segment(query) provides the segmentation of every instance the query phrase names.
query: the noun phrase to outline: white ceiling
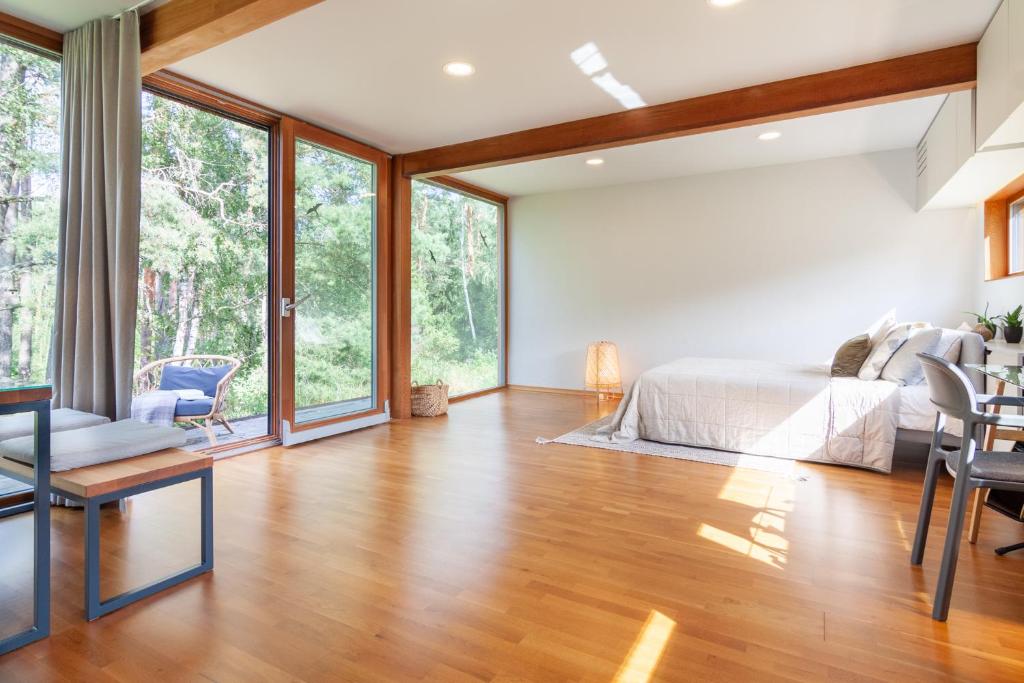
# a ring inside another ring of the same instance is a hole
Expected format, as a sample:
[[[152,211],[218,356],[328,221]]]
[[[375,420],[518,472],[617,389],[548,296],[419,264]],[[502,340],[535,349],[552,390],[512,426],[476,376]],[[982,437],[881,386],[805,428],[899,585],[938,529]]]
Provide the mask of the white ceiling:
[[[621,110],[621,105],[589,80],[572,61],[569,54],[589,41],[597,45],[617,80],[632,87],[648,105],[978,40],[1000,0],[746,0],[731,8],[712,8],[703,0],[433,0],[327,0],[320,4],[175,65],[174,70],[271,107],[349,134],[395,152],[404,152]],[[441,65],[453,59],[475,64],[477,75],[460,81],[443,75]]]
[[[174,70],[272,108],[348,134],[395,154],[621,110],[623,105],[595,85],[572,61],[571,52],[594,42],[615,78],[652,104],[978,40],[1000,0],[746,0],[728,9],[711,8],[705,0],[519,0],[510,3],[493,0],[326,0],[320,4],[172,66]],[[940,99],[926,99],[772,124],[785,135],[775,143],[759,143],[750,128],[602,151],[606,165],[592,169],[575,156],[470,172],[462,177],[512,195],[653,179],[911,146],[921,137]],[[0,0],[0,10],[61,31],[135,4],[136,0]],[[471,61],[478,70],[472,78],[458,80],[443,75],[440,66],[450,60]]]
[[[712,8],[703,0],[433,0],[326,0],[320,4],[175,65],[176,71],[278,110],[352,135],[396,154],[620,110],[623,106],[596,85],[574,64],[569,54],[589,42],[594,43],[608,62],[607,71],[652,104],[978,40],[1000,0],[745,0],[729,8]],[[94,18],[134,5],[137,0],[0,0],[0,10],[62,31]],[[456,80],[442,74],[440,66],[450,60],[472,61],[478,72],[470,79]]]
[[[459,178],[506,195],[515,196],[589,187],[597,187],[746,168],[911,147],[918,143],[946,96],[933,96],[918,99],[741,128],[610,149],[590,153],[539,160],[456,174]],[[760,141],[757,136],[766,131],[779,131],[783,136],[773,141]],[[606,162],[599,166],[586,165],[585,160],[597,157]]]

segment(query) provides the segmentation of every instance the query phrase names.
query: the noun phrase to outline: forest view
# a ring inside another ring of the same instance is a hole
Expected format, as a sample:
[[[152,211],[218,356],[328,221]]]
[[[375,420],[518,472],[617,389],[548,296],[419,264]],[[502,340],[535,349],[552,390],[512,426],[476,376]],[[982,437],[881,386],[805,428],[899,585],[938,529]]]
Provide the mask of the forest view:
[[[295,252],[295,290],[297,303],[295,326],[295,406],[299,409],[346,402],[326,411],[307,411],[297,414],[297,422],[369,409],[370,401],[352,401],[373,396],[374,365],[375,237],[376,173],[373,164],[302,140],[296,140]]]
[[[0,377],[39,382],[46,378],[55,299],[58,223],[59,169],[60,63],[54,60],[0,40]]]
[[[269,298],[269,131],[156,94],[143,92],[143,179],[136,364],[178,355],[217,354],[240,358],[244,364],[232,382],[227,406],[229,418],[267,413],[269,392],[267,320],[277,307]],[[310,295],[296,310],[297,406],[308,406],[371,396],[374,376],[374,259],[376,178],[372,164],[298,141],[296,164],[296,286],[299,298]],[[0,41],[0,307],[0,377],[45,380],[54,310],[58,227],[60,62]],[[416,181],[413,190],[413,379],[421,383],[444,379],[455,394],[496,386],[501,380],[501,207],[432,183]]]
[[[502,332],[502,228],[504,217],[499,206],[432,183],[415,181],[413,185],[412,280],[412,378],[422,384],[442,380],[450,384],[450,392],[454,395],[495,387],[502,382],[501,336]]]
[[[243,364],[231,383],[226,406],[228,418],[265,414],[268,409],[268,346],[267,342],[269,226],[269,132],[153,93],[143,92],[143,165],[138,314],[136,332],[136,366],[171,356],[202,354],[224,355],[240,359]]]

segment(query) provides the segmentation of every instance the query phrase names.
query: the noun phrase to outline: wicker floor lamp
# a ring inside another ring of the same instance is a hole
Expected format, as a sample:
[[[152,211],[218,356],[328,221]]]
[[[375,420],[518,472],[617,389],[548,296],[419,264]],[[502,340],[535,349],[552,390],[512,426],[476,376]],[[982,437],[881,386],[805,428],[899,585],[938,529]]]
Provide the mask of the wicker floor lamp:
[[[606,400],[622,395],[621,374],[617,347],[615,343],[608,341],[600,341],[589,344],[587,351],[585,387],[598,393],[598,400]]]

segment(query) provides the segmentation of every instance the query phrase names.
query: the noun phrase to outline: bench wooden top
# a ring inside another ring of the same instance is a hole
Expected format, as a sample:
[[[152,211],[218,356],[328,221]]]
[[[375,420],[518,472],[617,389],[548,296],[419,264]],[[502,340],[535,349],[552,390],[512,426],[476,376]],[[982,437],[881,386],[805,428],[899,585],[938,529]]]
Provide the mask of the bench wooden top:
[[[60,472],[51,472],[51,488],[85,499],[209,468],[213,463],[213,456],[195,453],[176,448],[170,448],[146,455]],[[34,477],[33,468],[23,463],[0,457],[0,473],[9,473],[21,479]]]
[[[52,399],[52,388],[48,387],[25,387],[23,388],[13,388],[0,391],[0,405],[8,405],[45,400]]]

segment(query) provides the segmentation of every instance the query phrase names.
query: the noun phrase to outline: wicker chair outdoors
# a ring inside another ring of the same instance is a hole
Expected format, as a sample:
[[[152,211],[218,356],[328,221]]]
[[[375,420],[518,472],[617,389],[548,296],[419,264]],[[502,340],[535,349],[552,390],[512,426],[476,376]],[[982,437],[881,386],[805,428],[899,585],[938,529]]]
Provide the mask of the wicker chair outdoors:
[[[160,389],[164,368],[169,365],[175,365],[196,368],[209,368],[230,365],[231,367],[217,383],[216,392],[207,409],[207,402],[189,401],[179,401],[174,420],[178,422],[191,425],[204,430],[212,447],[218,443],[213,429],[215,421],[221,423],[229,432],[235,433],[224,415],[224,408],[229,387],[232,379],[243,363],[237,358],[218,355],[191,355],[166,358],[149,363],[135,373],[133,395]],[[188,414],[177,414],[183,410]]]

